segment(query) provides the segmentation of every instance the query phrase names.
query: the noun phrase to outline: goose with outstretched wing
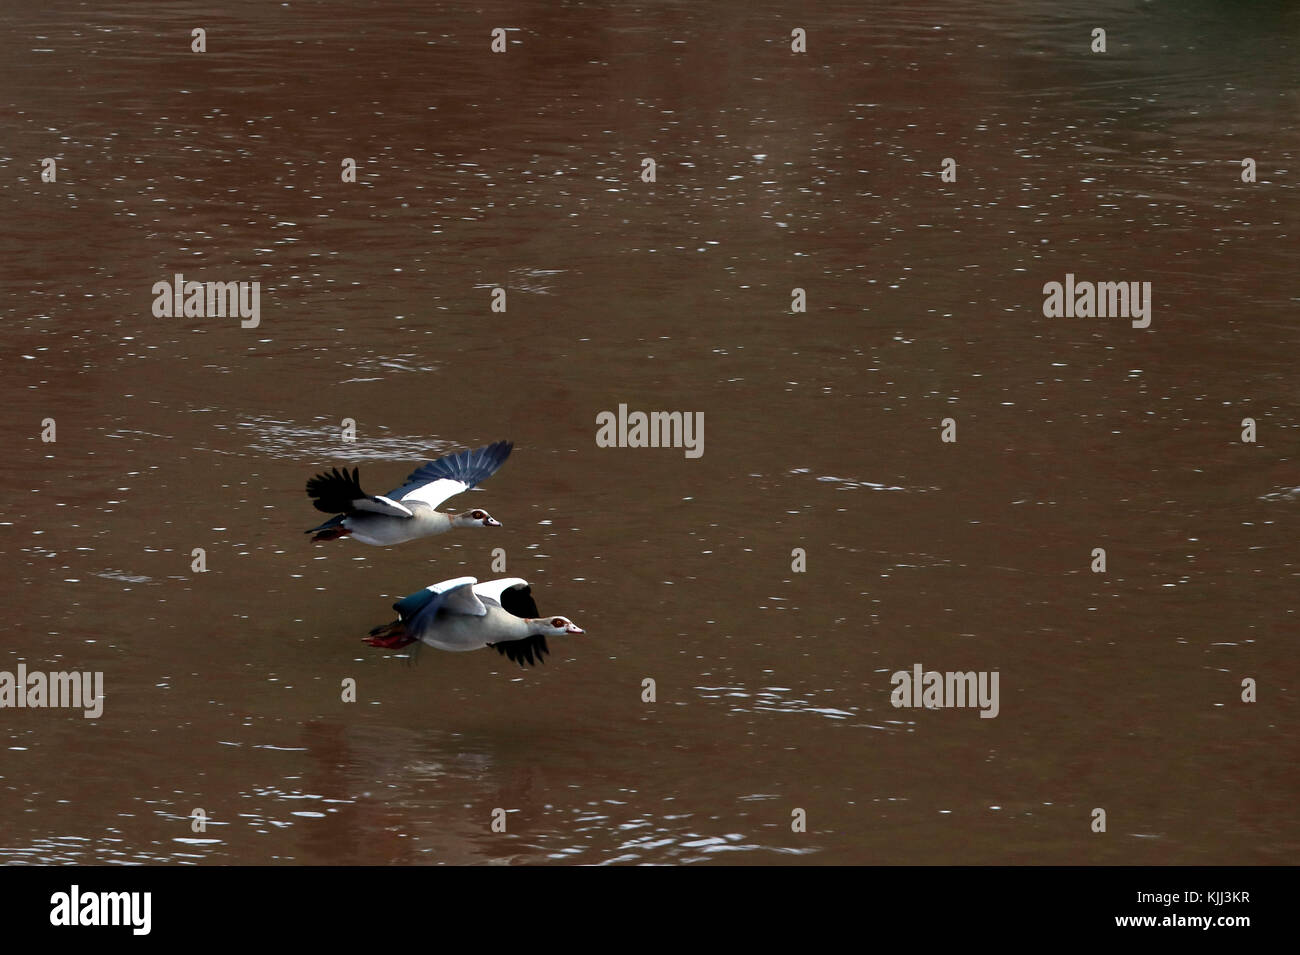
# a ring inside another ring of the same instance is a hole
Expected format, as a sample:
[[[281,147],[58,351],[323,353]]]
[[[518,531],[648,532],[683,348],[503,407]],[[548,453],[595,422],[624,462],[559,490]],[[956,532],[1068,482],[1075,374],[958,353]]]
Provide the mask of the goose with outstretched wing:
[[[498,470],[512,451],[513,443],[500,441],[481,448],[444,456],[423,465],[411,474],[403,485],[383,495],[367,495],[359,485],[359,470],[335,469],[315,476],[307,482],[306,489],[317,510],[337,515],[306,532],[314,535],[312,541],[325,541],[347,536],[370,545],[385,546],[443,533],[454,528],[479,526],[498,527],[502,525],[484,510],[476,508],[463,513],[439,512],[438,506],[453,496],[473,488]]]
[[[399,615],[396,621],[373,629],[363,640],[372,646],[396,649],[418,641],[438,649],[459,652],[491,647],[520,665],[542,662],[549,651],[545,637],[566,634],[584,634],[584,630],[564,616],[540,617],[528,583],[520,578],[506,578],[480,583],[474,577],[462,577],[437,583],[404,597],[392,605]]]

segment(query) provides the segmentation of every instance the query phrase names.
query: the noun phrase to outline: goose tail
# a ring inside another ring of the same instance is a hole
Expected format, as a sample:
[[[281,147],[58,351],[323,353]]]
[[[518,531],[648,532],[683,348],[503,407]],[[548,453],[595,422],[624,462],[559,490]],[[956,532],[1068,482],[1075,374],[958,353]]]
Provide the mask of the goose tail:
[[[403,621],[399,619],[390,623],[372,629],[368,635],[362,638],[363,641],[372,646],[390,649],[400,648],[416,641],[416,638],[409,634]]]

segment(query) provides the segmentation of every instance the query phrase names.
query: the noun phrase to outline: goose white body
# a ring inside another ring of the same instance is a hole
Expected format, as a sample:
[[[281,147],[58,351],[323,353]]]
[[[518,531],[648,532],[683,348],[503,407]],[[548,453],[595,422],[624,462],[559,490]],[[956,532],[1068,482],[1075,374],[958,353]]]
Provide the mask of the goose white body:
[[[506,612],[498,605],[486,607],[487,613],[482,617],[459,614],[444,614],[433,624],[420,631],[417,638],[425,644],[438,649],[459,652],[481,649],[498,643],[524,639],[535,634],[535,630],[529,621]]]
[[[413,515],[407,518],[376,514],[360,513],[345,517],[341,523],[354,539],[369,545],[386,546],[444,533],[452,528],[452,515],[437,511],[434,506],[405,499],[402,503]]]

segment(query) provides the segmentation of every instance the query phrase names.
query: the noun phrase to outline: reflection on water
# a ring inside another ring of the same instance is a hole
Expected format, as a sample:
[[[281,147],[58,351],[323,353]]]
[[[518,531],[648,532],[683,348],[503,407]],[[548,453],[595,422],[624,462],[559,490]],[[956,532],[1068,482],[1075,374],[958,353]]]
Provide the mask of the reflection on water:
[[[790,7],[776,2],[498,10],[513,25],[508,54],[492,56],[479,13],[436,5],[415,18],[403,3],[95,9],[58,2],[3,11],[0,275],[0,358],[8,382],[0,546],[13,597],[0,668],[103,670],[107,701],[98,721],[56,710],[0,710],[0,860],[21,862],[334,863],[1202,863],[1279,862],[1295,856],[1295,771],[1277,756],[1294,736],[1289,673],[1296,576],[1295,204],[1297,5],[1106,1],[1081,12],[1052,2],[829,4],[797,11],[810,52],[789,53]],[[317,518],[301,488],[319,468],[363,465],[368,484],[399,483],[418,460],[503,438],[517,442],[510,462],[475,494],[506,526],[383,550],[303,538]],[[396,597],[441,578],[489,576],[496,546],[545,602],[588,628],[531,670],[490,654],[423,654],[417,667],[360,645]],[[914,666],[1001,672],[1001,714],[893,709],[889,674]],[[708,454],[595,447],[595,415],[619,405],[704,412]],[[1042,317],[1042,285],[1066,275],[1153,283],[1153,324]],[[196,281],[260,281],[261,323],[151,316],[152,283],[179,272]],[[1109,837],[1089,838],[1092,807],[1111,808]],[[209,53],[188,52],[196,17],[209,29]],[[1260,681],[1260,703],[1238,702],[1244,677]],[[1087,52],[1096,25],[1110,37],[1105,56]],[[41,158],[58,160],[57,182],[40,181]],[[357,160],[357,182],[339,182],[342,158]],[[1245,156],[1257,159],[1258,182],[1240,182]],[[1090,572],[1095,547],[1107,549],[1107,573]],[[939,178],[943,158],[957,159],[957,183]]]

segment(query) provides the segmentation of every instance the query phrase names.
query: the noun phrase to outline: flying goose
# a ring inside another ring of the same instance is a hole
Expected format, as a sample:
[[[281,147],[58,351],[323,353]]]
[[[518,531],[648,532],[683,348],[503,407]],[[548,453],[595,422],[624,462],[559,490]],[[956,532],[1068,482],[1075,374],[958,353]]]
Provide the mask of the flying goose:
[[[564,617],[540,617],[528,583],[520,578],[506,578],[480,583],[474,577],[462,577],[437,583],[403,598],[392,605],[399,615],[397,621],[375,628],[362,640],[373,646],[396,649],[418,641],[436,648],[451,651],[469,651],[488,646],[521,665],[542,661],[548,651],[546,635],[581,634],[586,632]]]
[[[481,508],[458,514],[438,512],[437,506],[451,497],[472,488],[498,470],[512,451],[513,442],[501,441],[478,449],[445,456],[425,464],[409,475],[404,484],[385,495],[367,495],[359,486],[358,469],[321,473],[307,482],[306,490],[317,509],[337,516],[305,532],[315,534],[312,541],[328,541],[347,535],[369,545],[391,545],[441,533],[456,527],[484,526],[497,527],[502,525]]]

